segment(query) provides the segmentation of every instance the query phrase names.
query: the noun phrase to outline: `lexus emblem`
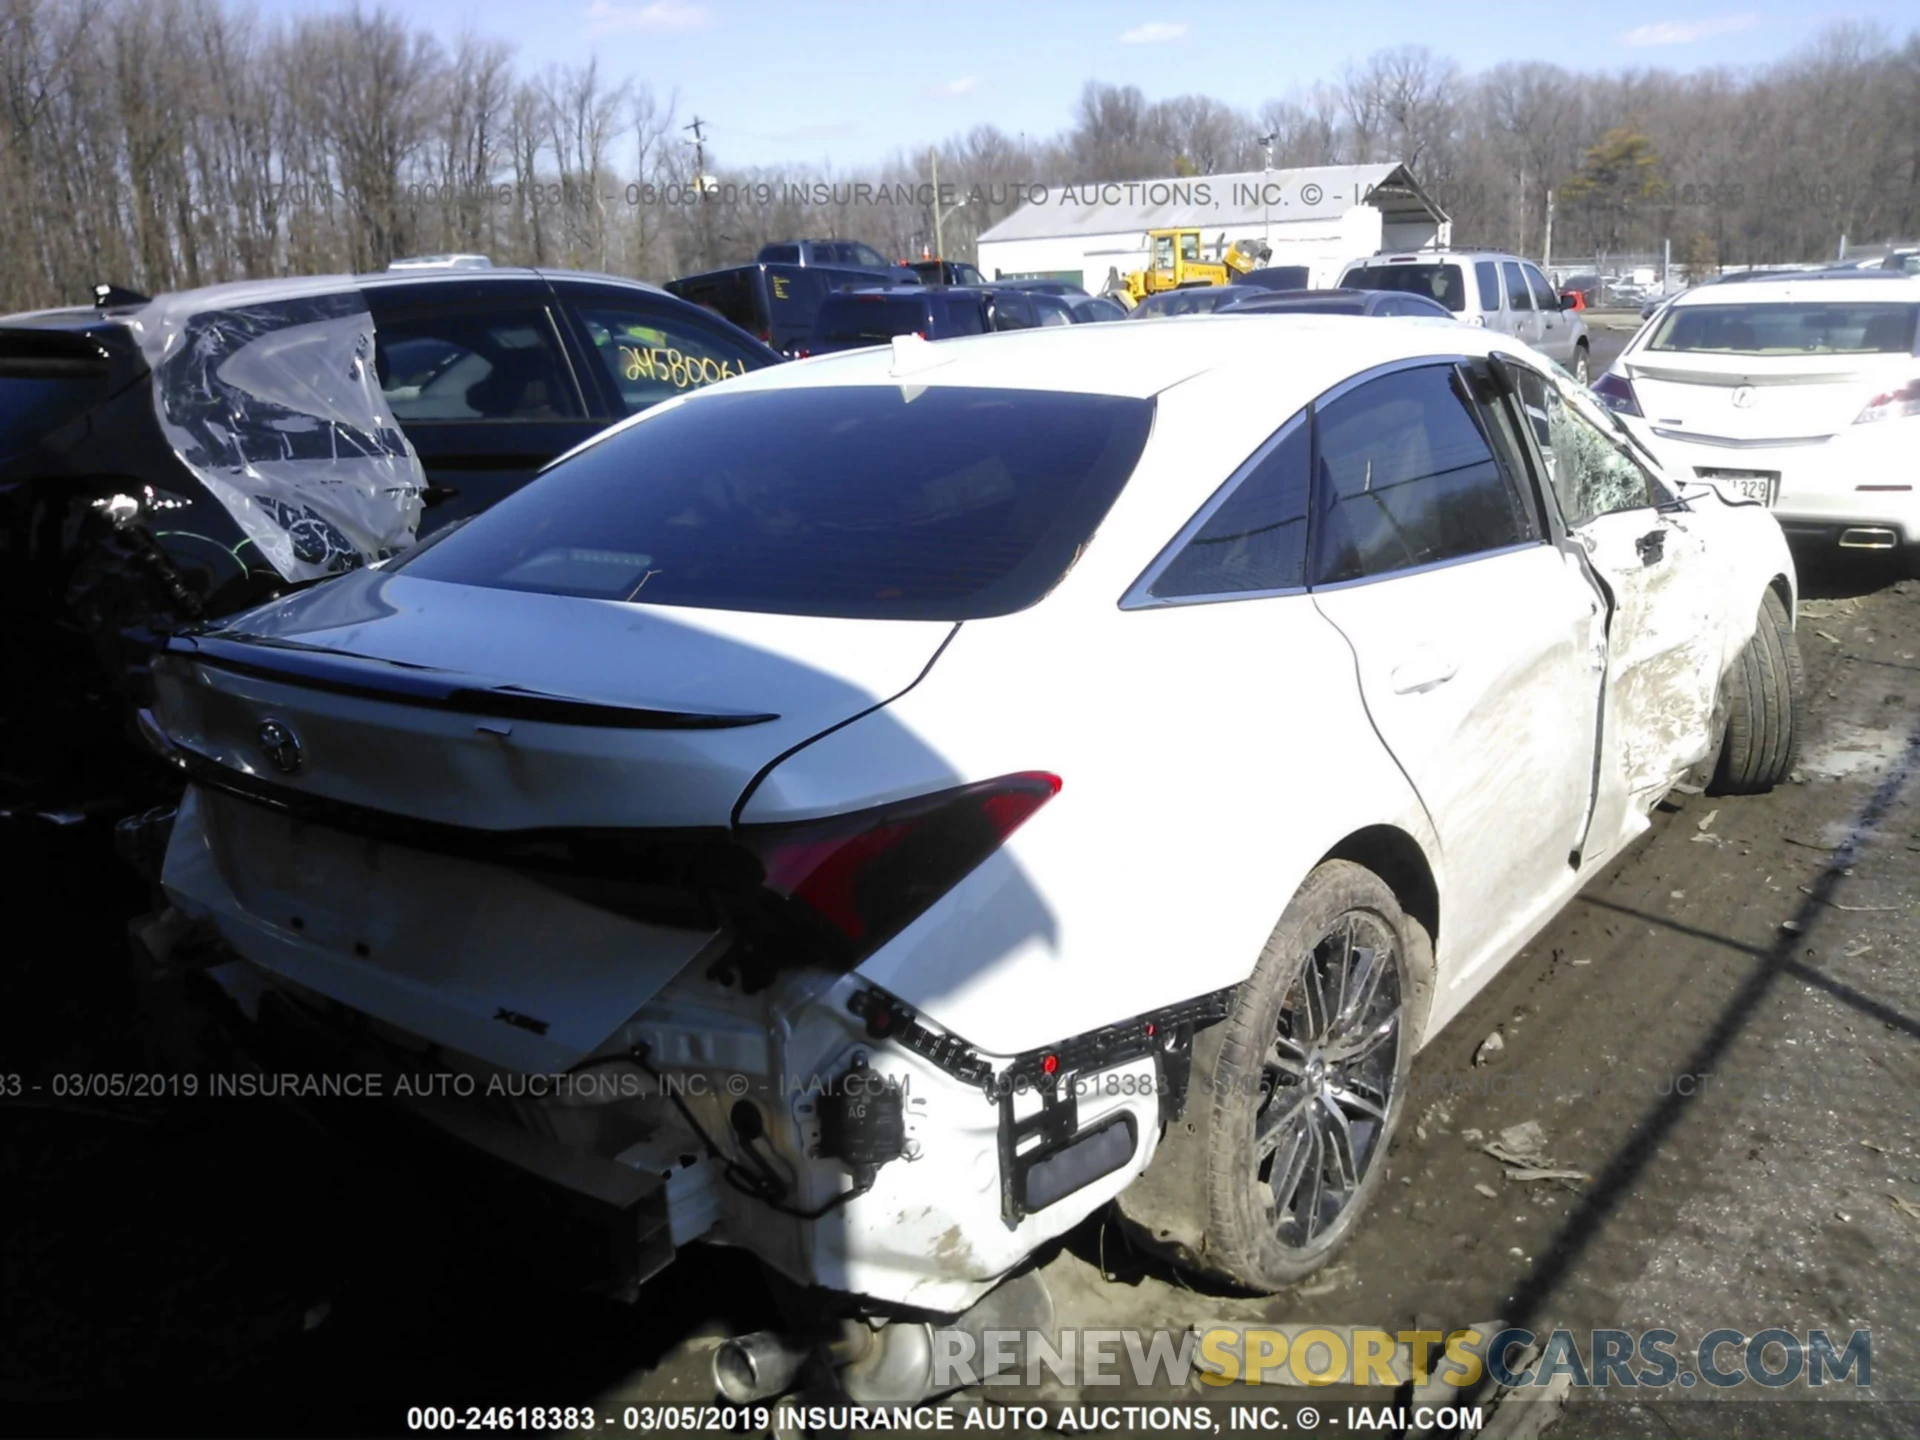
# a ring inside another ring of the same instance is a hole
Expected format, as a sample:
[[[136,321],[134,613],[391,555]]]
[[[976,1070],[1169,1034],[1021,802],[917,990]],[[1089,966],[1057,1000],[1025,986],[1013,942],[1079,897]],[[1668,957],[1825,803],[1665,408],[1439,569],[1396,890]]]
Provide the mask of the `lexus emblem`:
[[[1752,407],[1754,399],[1754,388],[1749,385],[1743,385],[1734,389],[1731,396],[1731,402],[1734,407],[1743,409]]]
[[[278,721],[269,720],[262,723],[256,732],[259,745],[267,761],[282,774],[293,774],[299,770],[303,761],[303,751],[300,741],[290,728]]]

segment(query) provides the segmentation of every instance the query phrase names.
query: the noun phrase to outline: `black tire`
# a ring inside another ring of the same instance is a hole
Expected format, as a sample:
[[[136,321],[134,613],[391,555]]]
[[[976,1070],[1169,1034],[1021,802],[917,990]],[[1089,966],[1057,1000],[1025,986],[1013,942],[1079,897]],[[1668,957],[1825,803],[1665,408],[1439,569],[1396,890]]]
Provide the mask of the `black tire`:
[[[1252,1291],[1270,1292],[1305,1278],[1336,1253],[1383,1180],[1387,1150],[1399,1120],[1416,1037],[1413,1032],[1418,976],[1408,961],[1426,939],[1377,875],[1349,861],[1328,861],[1311,873],[1279,921],[1227,1019],[1198,1037],[1185,1114],[1170,1129],[1147,1175],[1121,1198],[1121,1209],[1148,1244],[1213,1277]],[[1330,1005],[1326,985],[1350,975],[1361,995],[1348,996],[1345,981]],[[1321,1020],[1315,1033],[1313,994]],[[1274,1142],[1262,1151],[1260,1131]]]
[[[1712,792],[1718,794],[1761,794],[1786,779],[1792,771],[1802,729],[1803,671],[1797,643],[1785,606],[1777,594],[1769,587],[1761,604],[1756,631],[1741,651],[1724,682],[1723,696],[1726,718]]]
[[[1587,342],[1581,341],[1576,346],[1573,365],[1570,367],[1578,383],[1584,386],[1591,383],[1590,358],[1590,348]]]

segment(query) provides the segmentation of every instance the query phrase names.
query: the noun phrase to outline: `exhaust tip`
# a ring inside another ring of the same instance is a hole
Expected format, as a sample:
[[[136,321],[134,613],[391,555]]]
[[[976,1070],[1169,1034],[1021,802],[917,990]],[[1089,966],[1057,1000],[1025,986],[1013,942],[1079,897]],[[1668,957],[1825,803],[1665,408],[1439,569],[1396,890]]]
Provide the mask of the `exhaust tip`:
[[[1878,550],[1891,550],[1897,547],[1898,536],[1892,529],[1880,527],[1854,527],[1842,531],[1837,544],[1842,548]]]
[[[730,1404],[744,1405],[770,1399],[790,1390],[811,1353],[809,1348],[793,1338],[769,1330],[728,1339],[715,1350],[712,1364],[715,1387]]]

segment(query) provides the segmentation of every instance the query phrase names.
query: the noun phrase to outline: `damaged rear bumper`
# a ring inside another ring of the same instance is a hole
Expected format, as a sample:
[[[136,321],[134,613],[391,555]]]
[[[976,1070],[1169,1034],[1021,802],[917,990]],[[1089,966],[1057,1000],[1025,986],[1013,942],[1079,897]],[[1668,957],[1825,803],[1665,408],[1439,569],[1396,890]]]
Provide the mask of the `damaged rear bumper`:
[[[343,1034],[276,993],[262,995],[251,1019],[214,975],[240,958],[206,927],[135,925],[130,935],[150,1028],[182,1060],[192,1064],[211,1094],[216,1084],[238,1094],[275,1094],[383,1178],[400,1181],[404,1194],[388,1193],[391,1228],[413,1227],[435,1248],[470,1253],[500,1277],[633,1299],[645,1282],[667,1266],[676,1255],[676,1221],[682,1233],[711,1207],[702,1203],[710,1174],[698,1159],[674,1176],[586,1153],[487,1113],[438,1073],[445,1096],[433,1095],[431,1077],[403,1063],[376,1040]],[[354,1081],[340,1093],[316,1094],[319,1078]]]

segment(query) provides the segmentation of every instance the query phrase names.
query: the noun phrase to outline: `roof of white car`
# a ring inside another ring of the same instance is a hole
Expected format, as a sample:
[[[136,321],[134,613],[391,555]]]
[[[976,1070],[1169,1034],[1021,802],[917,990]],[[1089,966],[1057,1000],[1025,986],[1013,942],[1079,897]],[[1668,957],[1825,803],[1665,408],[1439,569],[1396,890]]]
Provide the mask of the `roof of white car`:
[[[931,342],[913,340],[771,367],[728,382],[727,391],[819,385],[906,384],[1034,389],[1144,398],[1209,371],[1255,367],[1282,382],[1290,369],[1337,378],[1392,360],[1423,355],[1480,354],[1513,347],[1497,334],[1450,322],[1358,316],[1217,314],[1053,327]]]
[[[1747,304],[1821,300],[1833,302],[1890,301],[1920,302],[1920,287],[1913,278],[1893,272],[1862,272],[1859,277],[1825,274],[1816,279],[1790,276],[1777,280],[1758,280],[1735,284],[1708,284],[1682,293],[1671,302],[1676,306]]]

